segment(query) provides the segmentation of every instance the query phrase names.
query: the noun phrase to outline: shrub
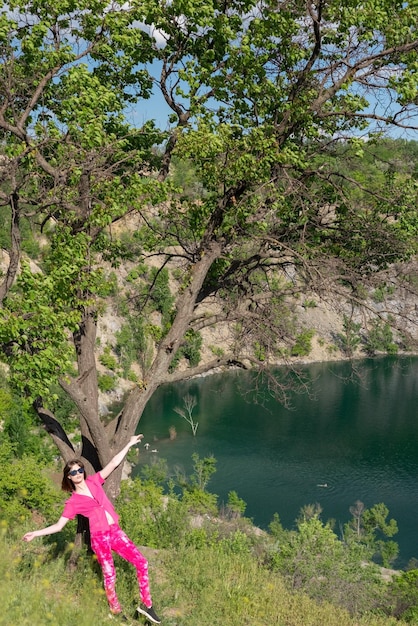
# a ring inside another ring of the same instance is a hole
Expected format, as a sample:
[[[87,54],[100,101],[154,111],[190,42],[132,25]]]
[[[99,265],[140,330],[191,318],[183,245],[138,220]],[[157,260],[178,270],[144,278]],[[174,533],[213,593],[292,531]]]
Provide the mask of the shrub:
[[[239,497],[236,491],[230,491],[228,495],[228,500],[226,506],[226,511],[227,517],[232,518],[236,518],[244,515],[246,508],[246,504],[244,500]]]
[[[144,480],[148,482],[152,482],[158,485],[162,485],[167,482],[168,476],[168,465],[166,460],[152,456],[151,462],[145,465],[141,469],[141,476]]]
[[[183,491],[182,501],[185,505],[188,511],[194,514],[203,514],[216,515],[218,511],[217,500],[218,496],[210,493],[196,487],[188,488]]]
[[[372,564],[364,567],[360,564],[368,557],[361,545],[347,545],[340,541],[329,525],[322,522],[317,515],[309,519],[300,520],[297,525],[297,532],[291,531],[285,532],[276,546],[276,551],[272,555],[271,562],[273,569],[280,571],[292,589],[302,591],[318,601],[327,600],[344,607],[353,613],[370,610],[379,605],[382,600],[385,588],[378,567]]]
[[[315,333],[313,330],[305,330],[296,336],[296,341],[291,350],[291,356],[297,357],[306,356],[310,354],[312,347],[311,342],[313,337]]]
[[[182,357],[189,361],[190,367],[194,367],[199,364],[201,356],[202,337],[200,333],[191,329],[185,333],[183,344],[176,353],[170,365],[170,371],[174,371]]]
[[[57,510],[56,505],[62,503],[63,499],[60,493],[40,469],[37,459],[25,456],[18,460],[14,458],[11,444],[3,442],[0,446],[0,467],[7,467],[7,471],[0,472],[0,511],[2,519],[12,522],[23,521],[30,518],[34,510],[39,511],[43,516],[53,517]]]
[[[116,371],[118,364],[117,360],[115,356],[111,354],[111,347],[107,345],[104,349],[103,353],[99,356],[99,360],[101,364],[105,366],[108,369],[112,371]]]
[[[190,511],[197,514],[205,514],[216,515],[218,511],[217,502],[218,496],[206,491],[207,486],[213,473],[216,472],[216,458],[212,455],[201,459],[196,452],[192,456],[194,472],[189,477],[177,476],[177,481],[182,491],[182,500]]]
[[[250,555],[252,546],[252,542],[249,536],[240,530],[238,529],[229,536],[224,538],[220,542],[220,549],[226,553]]]
[[[359,345],[361,340],[359,332],[361,328],[361,323],[356,323],[348,316],[344,315],[343,320],[343,333],[339,333],[337,336],[343,352],[348,356],[352,356],[355,351]]]
[[[389,592],[389,596],[390,602],[393,607],[392,611],[395,617],[403,619],[408,622],[413,623],[417,623],[418,617],[418,569],[414,569],[406,572],[402,572],[399,576],[395,576],[390,583]]]
[[[372,324],[366,340],[366,351],[369,355],[373,355],[377,352],[385,352],[389,354],[397,354],[398,348],[393,339],[393,334],[390,325],[387,323],[383,323],[379,321],[374,321]]]
[[[121,492],[116,505],[121,516],[123,526],[127,534],[142,545],[158,548],[165,548],[179,545],[188,529],[187,512],[186,506],[176,498],[172,493],[170,497],[164,496],[162,488],[151,482],[144,482],[139,477],[132,480],[122,482]]]
[[[98,386],[100,390],[104,393],[109,392],[115,389],[116,385],[116,378],[113,376],[108,374],[98,375]]]
[[[124,377],[128,377],[132,363],[136,361],[140,363],[147,349],[147,342],[144,325],[144,319],[140,316],[132,316],[128,315],[126,321],[121,327],[120,331],[116,332],[116,351],[119,356]]]

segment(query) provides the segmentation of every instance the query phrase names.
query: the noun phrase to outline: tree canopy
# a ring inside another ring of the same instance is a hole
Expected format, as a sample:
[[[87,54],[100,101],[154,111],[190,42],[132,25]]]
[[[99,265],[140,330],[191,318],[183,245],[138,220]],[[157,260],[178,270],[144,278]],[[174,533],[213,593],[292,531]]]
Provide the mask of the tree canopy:
[[[78,407],[85,460],[98,469],[134,433],[145,405],[159,385],[221,366],[248,364],[264,369],[286,355],[297,331],[291,303],[304,292],[366,310],[364,291],[397,263],[397,279],[414,288],[405,264],[416,256],[418,236],[416,169],[395,167],[388,153],[385,167],[376,167],[372,180],[364,176],[364,165],[388,128],[417,131],[417,1],[376,0],[363,2],[322,0],[312,4],[293,0],[279,2],[174,0],[169,2],[142,0],[121,5],[100,1],[17,2],[0,4],[0,68],[1,207],[9,216],[8,264],[0,289],[0,343],[14,383],[31,402],[65,458],[73,455],[71,442],[51,409],[51,388],[57,381]],[[120,413],[108,424],[100,416],[96,326],[113,288],[108,269],[126,260],[133,264],[122,299],[136,344],[129,347],[142,368]],[[228,325],[228,340],[210,362],[198,363],[199,333],[209,326],[219,333]],[[159,129],[155,120],[141,121],[141,107],[154,89],[171,112]],[[43,244],[36,265],[22,259],[22,225],[29,223]],[[189,368],[175,368],[180,355],[186,358]],[[393,323],[385,310],[385,323]]]

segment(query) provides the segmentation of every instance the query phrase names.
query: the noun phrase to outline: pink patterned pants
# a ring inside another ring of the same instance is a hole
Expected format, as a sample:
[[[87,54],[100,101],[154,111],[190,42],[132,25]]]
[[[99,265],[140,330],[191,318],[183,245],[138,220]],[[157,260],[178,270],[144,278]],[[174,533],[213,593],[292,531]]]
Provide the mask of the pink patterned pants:
[[[91,545],[103,572],[105,592],[108,600],[111,612],[116,614],[121,612],[121,607],[117,597],[115,586],[116,578],[116,573],[112,554],[112,550],[118,554],[123,558],[134,565],[136,569],[141,601],[148,607],[152,606],[152,601],[149,588],[148,567],[148,562],[136,546],[120,528],[117,524],[112,524],[108,531],[99,532],[91,534]]]

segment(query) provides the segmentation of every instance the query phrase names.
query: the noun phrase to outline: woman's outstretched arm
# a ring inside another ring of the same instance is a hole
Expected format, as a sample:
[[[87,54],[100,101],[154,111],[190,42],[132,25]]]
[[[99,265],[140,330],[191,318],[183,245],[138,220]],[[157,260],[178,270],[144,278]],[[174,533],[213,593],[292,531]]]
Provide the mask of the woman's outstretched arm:
[[[117,453],[105,467],[99,472],[103,479],[105,479],[118,467],[125,457],[131,447],[137,444],[142,440],[143,436],[142,434],[131,436],[130,440],[119,453]]]
[[[56,533],[62,530],[69,520],[68,518],[62,516],[55,524],[49,526],[42,529],[37,530],[28,532],[23,536],[23,541],[29,542],[33,540],[33,539],[37,537],[44,536]]]

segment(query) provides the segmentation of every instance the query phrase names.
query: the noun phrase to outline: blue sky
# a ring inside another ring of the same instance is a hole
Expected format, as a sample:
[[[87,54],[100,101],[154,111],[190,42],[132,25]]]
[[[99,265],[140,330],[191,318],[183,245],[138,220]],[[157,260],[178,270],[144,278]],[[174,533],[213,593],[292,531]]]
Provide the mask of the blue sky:
[[[155,93],[147,100],[141,100],[135,108],[130,111],[127,118],[136,126],[140,126],[145,122],[152,119],[156,120],[157,125],[164,130],[169,129],[168,117],[172,112],[166,103],[162,95],[157,93],[155,89]],[[408,130],[395,127],[387,128],[387,133],[392,137],[418,141],[418,130]],[[411,123],[418,127],[418,112],[411,119]],[[387,105],[378,105],[378,111],[382,115]],[[375,107],[376,103],[370,105],[370,111]]]

